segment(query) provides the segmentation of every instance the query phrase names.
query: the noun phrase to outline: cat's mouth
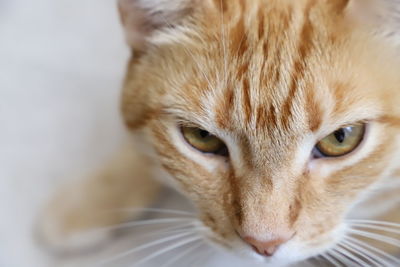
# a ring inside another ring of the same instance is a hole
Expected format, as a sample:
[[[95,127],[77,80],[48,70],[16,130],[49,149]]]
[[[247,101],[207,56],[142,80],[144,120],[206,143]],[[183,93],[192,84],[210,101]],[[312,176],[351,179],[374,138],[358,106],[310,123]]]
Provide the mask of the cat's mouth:
[[[277,264],[282,261],[280,258],[272,255],[266,255],[260,252],[258,248],[249,244],[241,235],[238,230],[234,230],[231,234],[224,233],[224,234],[217,233],[209,227],[205,226],[208,229],[199,234],[203,235],[206,243],[218,250],[226,253],[227,252],[233,256],[246,261],[250,261],[260,263],[273,264]]]
[[[233,230],[231,234],[219,234],[204,224],[203,225],[206,230],[201,233],[208,244],[217,249],[229,253],[235,257],[238,257],[246,261],[250,261],[259,263],[263,263],[272,266],[277,266],[304,261],[323,255],[338,244],[342,238],[345,229],[345,225],[341,225],[332,230],[327,231],[319,236],[308,241],[301,240],[297,232],[296,232],[290,237],[288,241],[276,247],[272,253],[266,253],[256,246],[249,243],[237,229]]]

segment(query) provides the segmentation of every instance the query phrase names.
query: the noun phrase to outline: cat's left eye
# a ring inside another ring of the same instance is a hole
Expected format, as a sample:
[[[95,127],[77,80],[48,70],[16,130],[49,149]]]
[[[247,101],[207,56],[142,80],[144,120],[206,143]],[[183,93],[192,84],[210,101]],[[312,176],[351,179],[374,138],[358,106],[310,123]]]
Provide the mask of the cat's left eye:
[[[224,142],[214,135],[207,131],[200,128],[194,127],[181,127],[181,131],[183,136],[187,143],[193,147],[201,152],[225,156],[229,155],[228,154],[228,150]]]
[[[341,128],[332,133],[320,141],[316,146],[316,148],[320,154],[324,157],[340,157],[348,154],[354,151],[361,143],[364,137],[366,128],[365,124],[357,124],[355,125]]]

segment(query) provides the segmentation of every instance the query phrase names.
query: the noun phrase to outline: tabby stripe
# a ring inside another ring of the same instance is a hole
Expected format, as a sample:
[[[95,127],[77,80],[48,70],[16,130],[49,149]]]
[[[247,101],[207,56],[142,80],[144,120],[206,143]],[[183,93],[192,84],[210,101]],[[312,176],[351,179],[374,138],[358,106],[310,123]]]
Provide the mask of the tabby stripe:
[[[230,129],[231,125],[230,123],[231,121],[231,114],[233,113],[234,105],[235,92],[232,88],[228,86],[225,90],[225,92],[217,103],[215,113],[215,120],[219,127],[225,129]]]
[[[269,55],[273,55],[271,61],[267,60],[266,59],[261,69],[260,82],[260,88],[267,86],[272,89],[278,87],[281,80],[281,68],[277,66],[281,66],[283,61],[283,53],[284,49],[280,49],[284,46],[285,42],[284,35],[285,37],[286,33],[290,28],[291,23],[292,19],[292,9],[286,10],[286,14],[280,14],[276,21],[284,21],[283,27],[278,29],[273,28],[275,25],[270,25],[267,29],[267,37],[263,45],[263,50],[264,58],[268,59]],[[258,128],[263,128],[268,126],[272,129],[278,127],[278,121],[276,118],[276,111],[275,107],[270,107],[269,113],[273,112],[272,115],[260,109],[265,108],[266,110],[266,106],[262,106],[258,109],[256,119]],[[274,36],[281,36],[280,38],[276,38],[278,43],[274,45],[269,43],[269,38],[274,38]],[[270,16],[277,16],[278,12],[277,10],[272,10]],[[273,116],[272,120],[268,120],[268,116]],[[270,102],[269,105],[273,105]]]
[[[236,55],[238,59],[239,59],[244,56],[244,55],[248,49],[249,45],[248,44],[248,38],[245,26],[244,16],[242,14],[239,20],[234,27],[230,30],[229,35],[230,33],[230,52],[234,58]]]
[[[262,7],[259,7],[257,18],[258,20],[258,39],[261,40],[264,38],[265,32],[265,22],[264,11]]]
[[[282,109],[281,116],[282,126],[289,129],[289,122],[292,115],[292,111],[294,99],[299,88],[298,86],[300,80],[304,79],[306,68],[306,59],[309,55],[313,48],[312,44],[313,26],[310,20],[310,12],[312,8],[315,3],[315,0],[309,2],[309,4],[306,8],[304,16],[304,23],[301,31],[298,49],[298,55],[297,59],[294,63],[292,74],[292,79],[288,95]]]
[[[249,81],[247,77],[244,77],[242,83],[242,97],[243,99],[242,104],[243,110],[245,117],[245,122],[247,125],[250,121],[251,119],[252,108],[250,92],[250,85]]]
[[[389,115],[385,116],[379,117],[377,121],[383,123],[387,124],[393,127],[400,128],[400,117],[392,116],[387,116]]]
[[[314,89],[310,84],[307,88],[308,89],[306,98],[307,108],[308,121],[309,127],[312,132],[316,132],[320,127],[322,123],[323,119],[322,120],[323,111],[318,103],[315,96]]]
[[[226,3],[230,0],[213,0],[214,4],[218,9],[221,12],[227,12],[228,8],[228,4]]]

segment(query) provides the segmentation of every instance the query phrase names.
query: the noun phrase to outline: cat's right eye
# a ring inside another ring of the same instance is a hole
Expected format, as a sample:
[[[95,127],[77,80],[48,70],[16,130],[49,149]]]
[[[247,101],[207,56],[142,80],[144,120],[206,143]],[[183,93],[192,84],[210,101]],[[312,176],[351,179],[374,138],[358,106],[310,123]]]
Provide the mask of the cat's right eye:
[[[182,126],[181,129],[182,134],[186,142],[194,148],[200,151],[200,152],[214,154],[224,156],[228,156],[228,150],[224,142],[214,135],[213,135],[207,131],[200,128],[194,127],[186,127]]]

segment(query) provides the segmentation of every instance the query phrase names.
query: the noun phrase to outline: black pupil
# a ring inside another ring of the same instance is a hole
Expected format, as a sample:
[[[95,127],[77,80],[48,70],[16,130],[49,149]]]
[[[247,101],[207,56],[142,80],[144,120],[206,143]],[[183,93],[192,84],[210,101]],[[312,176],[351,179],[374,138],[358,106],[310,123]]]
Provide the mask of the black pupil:
[[[343,143],[344,142],[346,137],[346,133],[344,129],[342,129],[335,131],[334,134],[335,137],[339,143]]]
[[[209,132],[204,130],[200,130],[200,132],[199,133],[202,138],[204,138],[209,137],[210,133]]]

